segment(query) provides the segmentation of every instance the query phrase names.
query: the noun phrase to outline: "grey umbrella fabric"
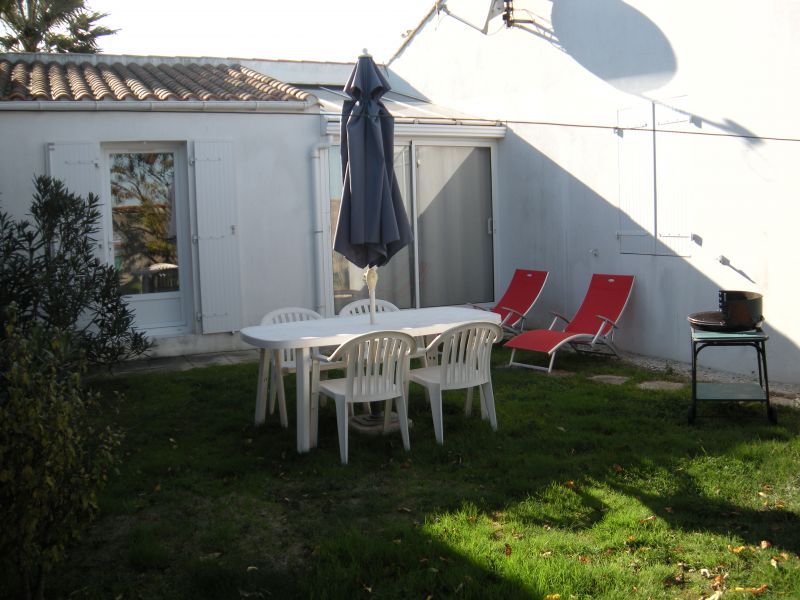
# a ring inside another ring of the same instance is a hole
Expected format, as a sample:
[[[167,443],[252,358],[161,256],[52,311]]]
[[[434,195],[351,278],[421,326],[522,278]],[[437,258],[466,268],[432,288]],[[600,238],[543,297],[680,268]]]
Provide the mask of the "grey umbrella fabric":
[[[411,229],[394,172],[393,159],[394,119],[381,101],[381,97],[392,88],[369,55],[363,54],[359,59],[344,89],[350,98],[343,105],[341,127],[341,149],[343,180],[343,193],[333,248],[358,267],[381,266],[413,239]]]

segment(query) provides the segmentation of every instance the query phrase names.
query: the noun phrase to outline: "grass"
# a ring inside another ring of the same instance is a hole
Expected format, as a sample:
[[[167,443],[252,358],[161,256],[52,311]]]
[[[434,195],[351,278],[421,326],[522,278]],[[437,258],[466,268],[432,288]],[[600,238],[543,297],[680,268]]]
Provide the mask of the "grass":
[[[493,372],[499,424],[497,433],[477,416],[463,417],[463,393],[446,395],[444,447],[437,446],[421,388],[411,387],[412,451],[404,453],[399,434],[383,437],[350,436],[350,465],[340,466],[333,404],[321,409],[319,447],[306,455],[296,454],[292,406],[289,430],[280,429],[275,415],[259,430],[252,426],[257,366],[252,364],[162,374],[121,376],[98,384],[110,398],[116,389],[127,396],[116,419],[125,428],[124,463],[101,497],[101,515],[48,583],[50,596],[58,598],[447,598],[701,598],[721,589],[727,597],[749,597],[747,590],[761,590],[767,597],[800,598],[800,412],[781,410],[778,426],[769,425],[762,405],[702,404],[695,427],[685,425],[690,391],[642,391],[635,384],[655,378],[679,379],[676,375],[646,371],[616,361],[564,355],[558,365],[576,374],[559,378],[519,369],[500,368],[509,354],[498,348]],[[593,382],[588,377],[601,373],[627,375],[631,380],[621,387]],[[292,379],[288,379],[287,397],[295,396]]]

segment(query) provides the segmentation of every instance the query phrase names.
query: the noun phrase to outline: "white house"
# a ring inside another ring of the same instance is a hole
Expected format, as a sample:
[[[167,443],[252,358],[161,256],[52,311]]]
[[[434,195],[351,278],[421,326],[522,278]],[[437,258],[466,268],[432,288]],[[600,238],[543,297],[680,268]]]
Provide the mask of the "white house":
[[[266,312],[283,306],[303,306],[330,315],[351,298],[365,293],[360,271],[332,256],[331,223],[335,223],[341,186],[338,140],[343,87],[353,64],[91,55],[0,54],[0,207],[16,216],[24,216],[33,194],[33,175],[47,173],[64,180],[73,192],[99,194],[104,204],[103,229],[97,252],[121,269],[123,289],[136,312],[136,324],[156,340],[156,355],[201,352],[243,347],[236,332],[245,325],[257,324]],[[409,94],[388,94],[385,102],[397,120],[395,166],[415,232],[415,245],[401,252],[381,273],[378,293],[401,307],[492,301],[501,282],[495,269],[497,213],[491,199],[496,193],[496,146],[506,127],[484,120],[475,122]]]
[[[725,0],[656,2],[640,0],[518,0],[511,2],[450,0],[437,3],[387,65],[396,89],[404,84],[432,102],[506,124],[508,132],[497,146],[498,184],[494,204],[497,215],[499,280],[507,282],[514,265],[548,269],[552,276],[532,316],[533,323],[546,324],[548,307],[570,315],[576,309],[592,272],[636,274],[634,293],[622,323],[619,340],[625,350],[686,362],[690,359],[687,314],[716,309],[718,289],[750,290],[763,293],[770,377],[775,381],[800,382],[799,266],[796,239],[800,213],[800,42],[800,4],[787,0],[755,4]],[[757,367],[752,352],[728,350],[703,353],[703,364],[747,374]]]
[[[744,289],[763,293],[771,380],[800,383],[800,321],[797,317],[798,274],[796,245],[800,152],[800,60],[795,33],[800,22],[800,5],[784,0],[758,5],[725,1],[652,3],[641,0],[449,0],[436,3],[385,67],[394,88],[385,101],[397,119],[395,168],[414,228],[415,242],[382,269],[377,293],[402,307],[493,301],[502,292],[516,267],[547,269],[552,277],[531,316],[532,325],[546,325],[548,308],[570,315],[581,300],[592,272],[630,273],[638,278],[617,339],[624,350],[685,362],[690,359],[687,314],[716,308],[718,289]],[[80,193],[97,192],[106,204],[100,253],[120,266],[140,327],[156,338],[160,355],[242,347],[235,332],[274,308],[298,304],[331,315],[351,297],[365,294],[360,273],[330,251],[340,192],[338,137],[342,87],[353,65],[286,61],[113,56],[0,54],[0,206],[21,216],[30,202],[33,174],[52,173]],[[750,352],[729,350],[703,355],[704,364],[747,374],[756,367]],[[155,252],[142,250],[155,234],[136,237],[130,230],[148,211],[162,215]],[[143,201],[131,187],[138,181],[155,185],[152,199]]]

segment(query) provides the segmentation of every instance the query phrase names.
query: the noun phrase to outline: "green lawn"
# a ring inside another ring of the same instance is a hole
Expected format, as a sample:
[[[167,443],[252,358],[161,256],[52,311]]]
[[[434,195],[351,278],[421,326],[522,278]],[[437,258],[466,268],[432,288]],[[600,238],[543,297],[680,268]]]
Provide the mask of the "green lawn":
[[[321,409],[319,448],[302,457],[295,452],[294,405],[289,405],[290,429],[280,429],[276,414],[260,430],[252,426],[257,365],[253,364],[153,375],[132,375],[98,382],[103,392],[122,391],[126,397],[116,418],[126,432],[123,464],[101,498],[102,514],[48,583],[49,596],[63,598],[133,599],[272,598],[702,598],[722,590],[725,598],[747,598],[756,589],[765,597],[800,598],[800,412],[783,409],[777,426],[769,425],[762,405],[702,404],[695,427],[685,424],[690,391],[664,392],[639,391],[635,383],[670,376],[595,357],[560,356],[559,367],[576,373],[562,378],[503,366],[509,353],[496,349],[494,377],[499,427],[496,433],[479,416],[463,417],[463,392],[445,396],[445,446],[436,446],[430,416],[421,388],[411,387],[411,453],[404,453],[399,434],[383,437],[350,436],[350,465],[340,466],[333,403]],[[629,375],[631,380],[621,387],[593,382],[587,378],[600,373]],[[293,379],[288,378],[287,397],[294,397]]]

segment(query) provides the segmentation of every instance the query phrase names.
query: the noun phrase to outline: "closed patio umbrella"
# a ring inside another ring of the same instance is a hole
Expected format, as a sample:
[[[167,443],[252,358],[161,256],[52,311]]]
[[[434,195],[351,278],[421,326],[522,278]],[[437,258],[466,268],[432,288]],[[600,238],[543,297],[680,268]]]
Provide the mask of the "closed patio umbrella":
[[[381,97],[392,88],[366,50],[359,59],[344,89],[349,98],[343,104],[341,127],[341,148],[343,183],[342,197],[334,244],[334,249],[357,266],[368,269],[367,278],[371,302],[371,322],[375,323],[374,290],[377,279],[376,268],[385,264],[413,238],[393,168],[394,119],[382,102]]]

